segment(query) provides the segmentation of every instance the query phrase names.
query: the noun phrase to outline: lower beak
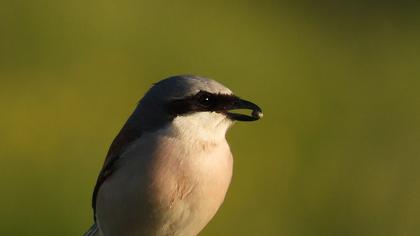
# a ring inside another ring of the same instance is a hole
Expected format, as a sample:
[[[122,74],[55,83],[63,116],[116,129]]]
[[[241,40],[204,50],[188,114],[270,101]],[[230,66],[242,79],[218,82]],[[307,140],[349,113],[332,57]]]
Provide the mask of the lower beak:
[[[258,120],[263,117],[263,113],[261,108],[255,104],[249,101],[244,100],[239,98],[237,98],[230,106],[226,108],[226,113],[228,117],[232,120],[243,121],[254,121]],[[238,109],[243,109],[250,110],[252,111],[251,115],[242,114],[240,113],[234,113],[229,111],[236,110],[240,110]]]

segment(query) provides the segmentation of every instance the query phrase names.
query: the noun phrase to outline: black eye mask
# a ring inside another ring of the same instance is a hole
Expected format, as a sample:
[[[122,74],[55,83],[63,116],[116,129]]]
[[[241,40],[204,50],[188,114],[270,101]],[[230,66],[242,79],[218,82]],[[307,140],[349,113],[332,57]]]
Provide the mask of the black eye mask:
[[[260,119],[262,116],[262,110],[255,104],[251,102],[241,99],[237,96],[224,94],[215,94],[204,91],[201,91],[196,94],[185,98],[171,101],[168,105],[168,110],[171,115],[176,116],[189,114],[195,112],[206,112],[204,111],[223,113],[228,117],[233,120],[244,121],[252,121]],[[231,110],[235,110],[237,109],[245,109],[252,110],[252,114],[248,115],[230,112]]]

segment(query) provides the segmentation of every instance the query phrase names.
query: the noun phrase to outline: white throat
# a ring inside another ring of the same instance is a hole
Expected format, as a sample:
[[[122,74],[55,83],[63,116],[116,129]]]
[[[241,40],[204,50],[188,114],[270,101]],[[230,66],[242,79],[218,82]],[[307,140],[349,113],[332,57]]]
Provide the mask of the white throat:
[[[197,141],[204,141],[215,142],[225,140],[225,136],[228,129],[233,123],[233,121],[227,118],[224,114],[213,112],[196,112],[188,115],[176,117],[172,122],[171,127],[171,132],[178,136],[185,136],[182,138],[193,139],[197,139]]]

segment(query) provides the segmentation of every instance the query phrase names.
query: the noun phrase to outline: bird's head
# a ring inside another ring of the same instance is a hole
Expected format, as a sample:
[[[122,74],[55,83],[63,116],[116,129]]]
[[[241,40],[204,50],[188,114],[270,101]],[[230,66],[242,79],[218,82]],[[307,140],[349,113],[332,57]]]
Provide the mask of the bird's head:
[[[183,131],[201,133],[205,135],[209,134],[224,135],[234,121],[254,121],[260,119],[263,114],[261,108],[251,102],[242,99],[235,95],[225,86],[213,80],[202,77],[187,75],[169,77],[153,85],[140,102],[136,110],[131,118],[132,122],[140,122],[144,129],[154,129],[170,124]],[[234,112],[237,110],[249,110],[249,114]]]

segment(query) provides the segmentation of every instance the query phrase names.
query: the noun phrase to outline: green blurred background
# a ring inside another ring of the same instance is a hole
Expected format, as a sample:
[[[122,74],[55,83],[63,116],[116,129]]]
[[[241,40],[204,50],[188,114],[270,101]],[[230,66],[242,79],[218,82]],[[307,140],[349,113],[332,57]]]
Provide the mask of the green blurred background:
[[[190,73],[211,77],[233,89],[238,95],[256,102],[264,109],[265,118],[257,123],[237,124],[227,135],[236,159],[233,182],[223,207],[201,235],[353,236],[408,236],[420,234],[420,7],[416,4],[367,1],[338,2],[284,1],[108,1],[58,1],[54,0],[24,1],[0,0],[0,9],[0,235],[80,235],[93,223],[90,202],[92,189],[110,143],[140,98],[152,83],[171,75]]]

